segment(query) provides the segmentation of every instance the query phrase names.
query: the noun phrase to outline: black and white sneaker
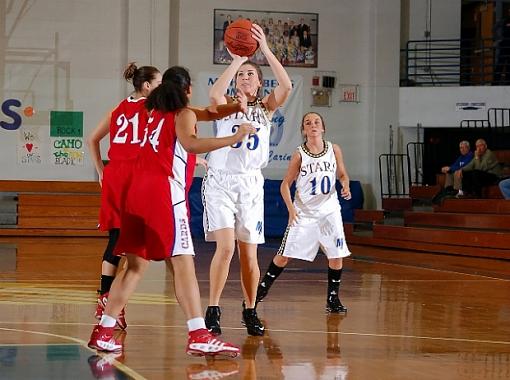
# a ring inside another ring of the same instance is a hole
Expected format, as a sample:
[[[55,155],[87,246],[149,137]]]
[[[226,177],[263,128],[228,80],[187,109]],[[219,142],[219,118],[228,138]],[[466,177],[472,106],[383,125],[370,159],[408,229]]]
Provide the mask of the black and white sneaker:
[[[331,297],[333,296],[327,298],[326,311],[330,313],[345,313],[347,312],[347,308],[342,304],[338,297]]]
[[[269,289],[263,281],[258,287],[257,289],[256,302],[255,307],[256,307],[258,303],[263,301],[263,300],[267,295],[269,291]]]
[[[256,309],[244,309],[242,314],[243,316],[243,322],[247,329],[248,334],[254,336],[264,336],[265,327],[259,319],[257,315]]]
[[[222,333],[220,325],[221,310],[219,306],[208,306],[205,316],[205,323],[208,330],[211,334],[216,336],[221,334]]]

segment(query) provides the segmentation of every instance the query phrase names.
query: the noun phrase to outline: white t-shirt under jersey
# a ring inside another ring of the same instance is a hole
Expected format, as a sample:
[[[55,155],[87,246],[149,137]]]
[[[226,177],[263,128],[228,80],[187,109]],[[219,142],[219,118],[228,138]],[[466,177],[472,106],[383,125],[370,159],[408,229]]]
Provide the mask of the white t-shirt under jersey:
[[[240,124],[247,123],[251,123],[257,130],[256,134],[251,134],[247,136],[240,142],[236,144],[213,151],[208,156],[208,165],[210,169],[224,171],[233,174],[243,174],[262,169],[267,165],[269,156],[269,143],[271,127],[271,121],[260,99],[248,104],[248,110],[246,114],[241,112],[233,114],[216,122],[216,137],[221,137],[230,136],[236,133]]]
[[[294,202],[296,209],[305,216],[319,217],[340,209],[337,193],[335,188],[337,165],[332,143],[328,141],[324,141],[324,150],[318,154],[313,154],[307,150],[305,143],[298,147],[298,151],[301,156],[301,163],[299,172],[296,181],[296,192]]]

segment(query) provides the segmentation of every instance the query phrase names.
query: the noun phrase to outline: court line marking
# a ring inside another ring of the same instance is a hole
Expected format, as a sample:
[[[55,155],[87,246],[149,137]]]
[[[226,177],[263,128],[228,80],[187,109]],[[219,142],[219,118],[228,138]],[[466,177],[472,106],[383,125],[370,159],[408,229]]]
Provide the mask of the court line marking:
[[[442,337],[421,336],[392,334],[369,333],[353,332],[330,332],[322,330],[300,330],[278,329],[267,329],[267,331],[272,332],[297,333],[328,334],[334,334],[350,336],[372,337],[408,339],[429,340],[470,343],[479,343],[505,345],[510,345],[510,341],[504,341],[482,340],[462,338]],[[0,324],[30,324],[53,325],[88,325],[92,326],[94,325],[86,323],[48,322],[12,322],[0,321]],[[188,327],[184,325],[162,325],[140,324],[130,324],[129,327],[148,328],[186,329]],[[222,329],[231,330],[245,330],[245,327],[230,327],[222,326]],[[84,341],[71,337],[67,337],[70,339],[80,343],[90,350]],[[61,337],[61,336],[48,333],[40,333],[47,335]],[[11,329],[14,331],[24,331],[26,330],[21,330]],[[0,329],[11,330],[9,329],[0,327]]]
[[[16,329],[0,327],[0,330],[7,331],[15,332],[28,333],[38,335],[49,336],[72,341],[83,347],[87,350],[96,354],[102,357],[108,354],[101,353],[88,347],[87,342],[80,339],[69,336],[55,334],[43,332],[21,329]],[[129,367],[118,361],[112,358],[111,363],[122,372],[136,380],[148,380]]]

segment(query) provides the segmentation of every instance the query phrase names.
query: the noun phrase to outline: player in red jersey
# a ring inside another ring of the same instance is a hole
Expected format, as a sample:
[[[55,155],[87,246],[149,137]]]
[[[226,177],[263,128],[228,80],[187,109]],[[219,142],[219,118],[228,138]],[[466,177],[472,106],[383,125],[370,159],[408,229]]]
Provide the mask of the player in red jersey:
[[[121,194],[125,193],[127,182],[130,177],[131,162],[135,159],[139,151],[148,117],[148,113],[145,104],[146,97],[161,83],[162,77],[158,69],[152,66],[137,67],[134,62],[128,65],[124,72],[124,78],[133,84],[134,92],[109,113],[90,134],[87,142],[101,185],[101,204],[98,229],[109,232],[109,240],[103,256],[100,287],[98,294],[97,305],[95,315],[96,319],[100,319],[107,301],[108,293],[118,268],[120,257],[113,254],[114,247],[119,236],[120,222]],[[108,152],[109,164],[105,167],[101,158],[100,142],[108,133],[110,137],[110,147]],[[117,327],[125,330],[127,326],[123,310],[117,321]]]
[[[133,171],[134,177],[130,184],[122,214],[120,237],[116,248],[118,252],[126,252],[127,270],[113,282],[106,308],[99,324],[94,328],[88,346],[103,351],[121,351],[122,345],[113,338],[113,331],[118,315],[141,279],[150,260],[156,261],[170,259],[173,268],[176,297],[186,317],[189,332],[186,352],[191,355],[222,355],[234,357],[239,354],[239,348],[216,338],[210,334],[206,328],[200,301],[200,294],[193,261],[194,251],[189,225],[188,193],[196,160],[196,155],[237,143],[256,130],[249,124],[242,124],[235,135],[219,138],[197,138],[196,133],[197,114],[188,105],[191,94],[191,80],[186,69],[179,67],[172,67],[165,72],[162,83],[147,99],[147,108],[151,110],[146,137]],[[231,104],[220,107],[230,107],[229,113],[242,111],[240,104]],[[226,116],[218,113],[217,118]]]

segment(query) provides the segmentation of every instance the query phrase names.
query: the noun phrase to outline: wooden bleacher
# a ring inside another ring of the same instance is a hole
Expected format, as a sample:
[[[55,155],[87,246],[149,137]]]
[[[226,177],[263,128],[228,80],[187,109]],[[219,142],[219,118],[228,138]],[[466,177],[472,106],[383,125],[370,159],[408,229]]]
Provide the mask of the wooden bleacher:
[[[17,205],[17,225],[10,228],[0,228],[0,236],[106,236],[105,233],[97,230],[100,201],[100,185],[96,182],[64,181],[13,181],[1,180],[0,185],[0,193],[16,193]]]
[[[482,193],[483,199],[445,199],[441,205],[432,205],[431,200],[444,186],[444,174],[437,174],[436,185],[426,186],[410,186],[409,196],[404,195],[382,198],[382,210],[356,210],[353,224],[344,223],[348,244],[354,244],[447,254],[510,260],[510,200],[504,200],[497,184],[484,187]],[[510,149],[498,149],[494,152],[503,169],[503,175],[510,178]]]
[[[398,217],[388,217],[394,210],[386,211],[380,209],[378,214],[372,210],[360,211],[355,214],[355,224],[345,229],[347,242],[353,244],[393,248],[454,255],[458,255],[510,260],[510,201],[499,199],[445,199],[441,205],[435,206],[428,205],[429,210],[425,210],[423,205],[415,209],[401,211]],[[356,223],[362,222],[365,226],[369,219],[373,219],[371,232],[357,230]],[[385,219],[374,218],[384,211]],[[422,198],[424,192],[417,192]]]

